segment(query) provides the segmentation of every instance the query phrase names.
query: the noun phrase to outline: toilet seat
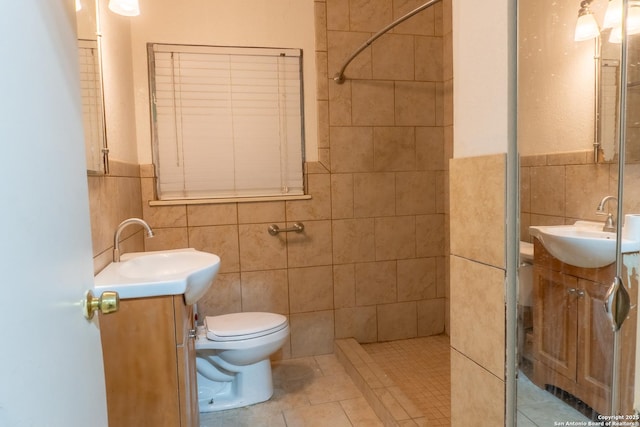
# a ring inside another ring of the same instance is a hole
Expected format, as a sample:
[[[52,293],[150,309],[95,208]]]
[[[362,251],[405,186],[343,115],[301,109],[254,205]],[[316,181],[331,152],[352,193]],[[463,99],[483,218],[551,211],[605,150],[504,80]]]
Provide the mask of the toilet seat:
[[[265,336],[286,328],[288,325],[286,317],[280,314],[261,312],[246,312],[242,313],[235,313],[217,316],[207,316],[204,322],[206,330],[206,337],[208,340],[225,342],[243,340]]]

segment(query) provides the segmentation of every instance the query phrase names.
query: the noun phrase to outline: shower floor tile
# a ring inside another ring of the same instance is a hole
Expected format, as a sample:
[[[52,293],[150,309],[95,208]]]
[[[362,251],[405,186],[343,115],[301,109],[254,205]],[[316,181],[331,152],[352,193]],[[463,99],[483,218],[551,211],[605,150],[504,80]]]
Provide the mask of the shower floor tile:
[[[428,421],[428,426],[450,426],[450,350],[449,337],[445,335],[438,335],[429,337],[408,339],[382,343],[363,344],[362,347],[393,381],[398,388],[412,400]]]

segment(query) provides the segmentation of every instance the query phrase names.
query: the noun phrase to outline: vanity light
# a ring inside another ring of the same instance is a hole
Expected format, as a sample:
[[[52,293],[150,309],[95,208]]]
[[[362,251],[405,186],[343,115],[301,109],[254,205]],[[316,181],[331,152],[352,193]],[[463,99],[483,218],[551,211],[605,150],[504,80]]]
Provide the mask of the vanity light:
[[[627,25],[626,30],[628,35],[640,34],[640,2],[634,2],[628,7],[627,21]],[[619,21],[616,26],[612,28],[609,39],[609,43],[621,43],[622,39],[622,29]]]
[[[108,5],[109,9],[115,13],[125,16],[138,16],[140,13],[139,4],[138,0],[110,0]]]
[[[583,0],[580,5],[574,36],[574,41],[582,41],[592,39],[598,37],[600,33],[598,25],[592,12],[589,7],[590,3],[594,0]]]
[[[75,2],[76,12],[80,11],[82,9],[82,5],[80,0],[75,0]]]
[[[609,0],[605,14],[603,28],[610,28],[619,27],[621,22],[622,8],[622,0]]]

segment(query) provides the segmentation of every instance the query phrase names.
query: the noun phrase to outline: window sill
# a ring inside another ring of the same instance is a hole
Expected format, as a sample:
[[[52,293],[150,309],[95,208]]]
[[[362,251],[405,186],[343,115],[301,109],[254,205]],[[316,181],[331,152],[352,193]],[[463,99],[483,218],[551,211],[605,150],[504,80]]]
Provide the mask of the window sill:
[[[152,200],[148,201],[149,206],[164,206],[187,205],[219,204],[236,203],[260,202],[283,201],[308,200],[312,199],[311,195],[297,195],[295,196],[273,196],[237,198],[221,198],[199,199],[188,199],[166,200]]]

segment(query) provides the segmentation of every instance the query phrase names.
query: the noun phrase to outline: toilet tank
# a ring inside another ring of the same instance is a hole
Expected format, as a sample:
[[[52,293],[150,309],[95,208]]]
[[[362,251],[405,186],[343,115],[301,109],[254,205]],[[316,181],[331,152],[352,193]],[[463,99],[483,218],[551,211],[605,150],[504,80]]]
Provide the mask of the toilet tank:
[[[532,306],[533,276],[533,244],[531,243],[520,241],[520,250],[518,274],[519,287],[518,290],[518,304],[524,306]]]

